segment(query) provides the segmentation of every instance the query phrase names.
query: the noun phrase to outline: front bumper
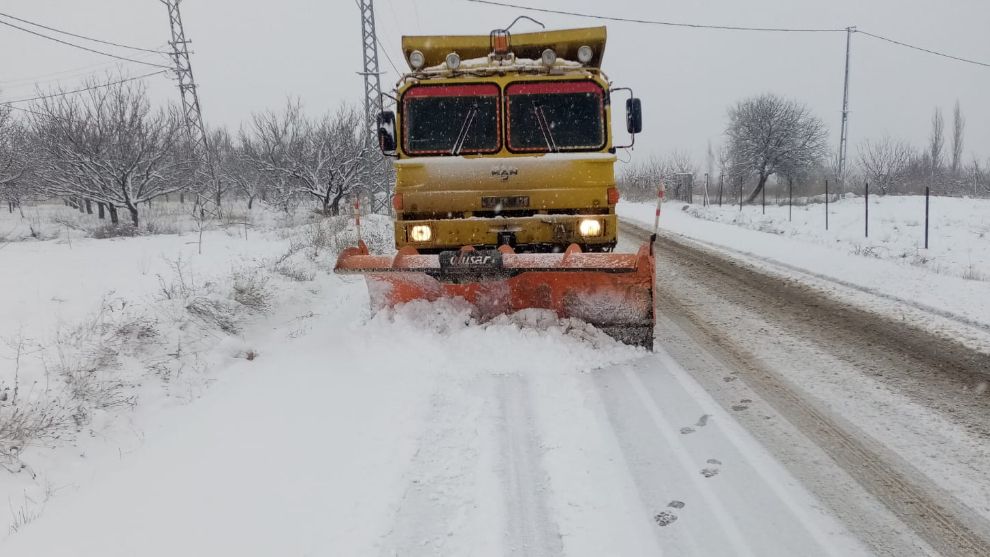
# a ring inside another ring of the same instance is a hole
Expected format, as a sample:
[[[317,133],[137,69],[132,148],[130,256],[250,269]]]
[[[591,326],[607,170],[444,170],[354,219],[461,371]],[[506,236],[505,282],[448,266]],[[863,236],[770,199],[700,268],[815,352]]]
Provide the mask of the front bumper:
[[[495,247],[499,244],[499,234],[512,234],[517,247],[565,247],[572,243],[591,248],[605,248],[614,246],[616,242],[617,218],[614,214],[596,215],[537,215],[529,217],[446,219],[395,221],[395,239],[397,248],[411,246],[422,252],[458,248],[469,245]],[[602,235],[591,237],[581,236],[578,229],[580,222],[585,219],[596,219],[602,223]],[[413,242],[410,233],[412,226],[430,225],[433,234],[429,242]]]

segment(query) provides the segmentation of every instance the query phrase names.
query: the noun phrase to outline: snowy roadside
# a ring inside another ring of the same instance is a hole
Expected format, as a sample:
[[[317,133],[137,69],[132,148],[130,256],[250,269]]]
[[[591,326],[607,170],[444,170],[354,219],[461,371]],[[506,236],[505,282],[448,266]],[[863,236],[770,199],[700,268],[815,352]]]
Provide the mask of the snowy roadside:
[[[824,205],[793,207],[793,222],[788,220],[788,207],[768,206],[764,217],[759,206],[735,207],[704,207],[675,202],[665,204],[661,225],[664,230],[782,277],[801,282],[849,302],[957,340],[974,349],[990,353],[990,225],[990,201],[939,198],[933,202],[933,242],[930,250],[923,249],[923,225],[919,227],[919,199],[921,204],[920,220],[923,224],[923,197],[871,199],[871,239],[863,238],[863,199],[850,198],[831,205],[830,230],[824,231]],[[620,202],[618,210],[621,217],[644,227],[653,227],[655,204]]]
[[[241,227],[206,231],[200,241],[198,234],[173,234],[104,239],[70,237],[81,233],[62,229],[41,242],[25,235],[3,246],[4,265],[0,270],[0,386],[0,497],[8,503],[0,506],[0,535],[14,532],[37,518],[54,495],[84,483],[108,464],[143,446],[146,433],[172,409],[196,400],[237,361],[253,361],[259,354],[251,340],[286,299],[306,290],[319,273],[328,274],[337,244],[349,236],[344,220],[266,227],[249,231]],[[30,225],[33,230],[54,228],[41,218]],[[372,220],[370,227],[383,230],[388,222]]]

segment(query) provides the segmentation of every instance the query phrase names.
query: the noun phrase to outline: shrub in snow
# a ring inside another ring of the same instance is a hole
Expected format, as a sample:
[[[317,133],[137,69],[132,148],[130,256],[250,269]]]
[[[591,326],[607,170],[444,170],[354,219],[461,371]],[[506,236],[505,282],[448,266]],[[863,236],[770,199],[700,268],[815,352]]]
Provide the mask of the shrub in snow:
[[[269,277],[257,268],[250,270],[237,270],[233,274],[232,298],[240,304],[255,311],[263,312],[269,309],[272,296],[269,286]]]
[[[91,232],[92,237],[98,239],[104,239],[122,237],[133,237],[139,235],[139,231],[137,227],[127,224],[115,225],[107,224],[105,225],[96,227]]]
[[[302,265],[289,263],[284,263],[274,267],[274,271],[283,276],[291,280],[298,282],[306,282],[313,281],[316,275],[315,271],[303,267]]]
[[[135,354],[141,345],[158,336],[157,322],[131,311],[125,302],[105,299],[95,316],[77,328],[60,331],[56,338],[54,349],[57,358],[55,367],[66,387],[69,398],[77,407],[72,417],[78,426],[87,421],[89,407],[103,409],[134,404],[135,398],[129,391],[131,384],[118,373],[121,356]]]
[[[228,334],[235,334],[238,332],[237,317],[237,312],[231,305],[222,300],[200,296],[192,298],[186,305],[185,308],[190,314],[209,326],[213,326]]]

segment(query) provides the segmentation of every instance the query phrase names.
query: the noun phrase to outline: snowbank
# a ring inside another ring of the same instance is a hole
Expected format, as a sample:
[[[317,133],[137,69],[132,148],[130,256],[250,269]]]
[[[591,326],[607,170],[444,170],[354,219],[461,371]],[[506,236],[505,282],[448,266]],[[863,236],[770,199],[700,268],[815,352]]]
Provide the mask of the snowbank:
[[[924,249],[924,197],[870,197],[870,237],[864,237],[864,199],[851,197],[829,205],[829,231],[825,230],[824,204],[814,204],[793,208],[793,220],[788,220],[788,207],[768,205],[764,216],[759,206],[704,207],[676,202],[665,204],[660,227],[761,266],[805,281],[850,287],[837,290],[866,293],[863,303],[902,318],[906,308],[935,315],[990,334],[990,200],[932,198],[931,209],[930,249]],[[620,202],[619,215],[647,227],[653,227],[655,204]],[[971,336],[975,333],[959,331],[947,332]],[[978,343],[985,348],[989,346],[985,338]]]

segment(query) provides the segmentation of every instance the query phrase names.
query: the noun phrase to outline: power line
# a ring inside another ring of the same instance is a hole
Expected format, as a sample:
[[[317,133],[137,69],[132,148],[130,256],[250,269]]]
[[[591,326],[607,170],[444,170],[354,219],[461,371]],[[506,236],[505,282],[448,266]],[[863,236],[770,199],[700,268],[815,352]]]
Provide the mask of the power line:
[[[0,24],[20,30],[39,37],[43,38],[65,45],[93,53],[124,61],[142,64],[165,69],[169,69],[169,67],[163,65],[120,56],[72,43],[12,24],[6,21],[0,20]]]
[[[8,92],[12,89],[21,89],[27,87],[31,87],[70,79],[74,80],[79,78],[98,75],[100,69],[109,69],[114,67],[121,68],[122,64],[119,62],[101,62],[103,63],[89,65],[60,71],[37,75],[30,77],[25,77],[0,81],[0,87]],[[141,58],[146,60],[149,59],[150,55],[142,55]]]
[[[889,38],[864,31],[858,30],[857,32],[870,37],[908,48],[934,55],[954,60],[985,67],[990,67],[990,63],[981,62],[976,60],[968,59],[921,47],[898,41]]]
[[[382,52],[392,68],[396,73],[396,74],[400,76],[404,73],[399,70],[396,65],[391,58],[387,50],[380,40],[376,36],[376,41],[381,48]]]
[[[16,110],[35,115],[42,116],[47,116],[46,114],[33,110],[15,106],[11,105],[4,105],[11,109]]]
[[[388,50],[380,40],[378,43],[382,50],[382,51],[390,65],[399,77],[404,74],[401,72],[393,61],[388,53]],[[393,19],[398,26],[400,24],[398,16],[396,12],[393,4],[390,0],[386,0],[386,1],[393,16]]]
[[[77,38],[115,47],[158,54],[167,54],[162,52],[155,50],[138,47],[107,41],[73,33],[44,25],[1,12],[0,16],[8,18],[37,27],[58,33]]]
[[[25,85],[34,85],[38,83],[44,83],[52,81],[57,81],[61,79],[69,79],[80,76],[92,74],[102,68],[109,68],[120,64],[116,62],[102,62],[97,64],[92,64],[75,68],[37,75],[30,77],[22,77],[6,80],[0,80],[0,87],[13,88],[21,87]]]
[[[103,88],[134,81],[145,79],[150,77],[167,73],[170,70],[162,70],[142,75],[123,79],[116,81],[98,84],[70,91],[64,91],[48,95],[44,95],[31,98],[26,98],[0,102],[0,105],[10,106],[16,103],[21,103],[41,100],[59,97],[86,92],[92,90]]]
[[[816,32],[848,32],[845,28],[840,29],[818,28],[793,28],[757,27],[699,24],[616,17],[582,13],[542,8],[537,8],[489,0],[465,0],[469,2],[537,12],[571,16],[598,20],[688,28],[737,31],[778,32],[811,33]],[[990,63],[965,58],[895,40],[890,38],[857,29],[853,31],[882,41],[934,55],[962,62],[990,68]]]
[[[606,16],[542,8],[537,8],[488,0],[465,0],[469,2],[524,10],[545,13],[611,21],[688,28],[739,31],[784,32],[801,32],[805,33],[816,32],[830,33],[835,32],[846,32],[846,28],[791,28],[769,27],[755,27],[720,25],[698,24],[666,21],[660,20],[652,20]]]

